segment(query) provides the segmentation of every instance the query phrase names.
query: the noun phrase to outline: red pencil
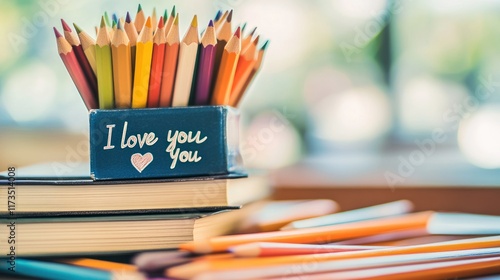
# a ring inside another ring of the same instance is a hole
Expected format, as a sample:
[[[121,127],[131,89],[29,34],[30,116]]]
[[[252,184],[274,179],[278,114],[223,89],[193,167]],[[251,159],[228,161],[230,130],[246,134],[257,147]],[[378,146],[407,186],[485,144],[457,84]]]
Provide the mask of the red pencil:
[[[202,40],[201,38],[200,52],[198,75],[197,79],[195,95],[195,105],[208,105],[210,102],[210,95],[211,85],[213,73],[214,64],[217,48],[217,42],[215,30],[214,25],[212,20],[210,20],[208,27],[204,33]]]
[[[76,57],[73,49],[69,42],[61,35],[54,26],[54,30],[57,42],[58,51],[63,62],[65,66],[76,86],[88,110],[92,109],[96,109],[99,107],[96,98],[92,89],[88,83],[84,73]]]
[[[163,72],[161,86],[160,102],[159,107],[170,107],[172,103],[172,99],[173,87],[175,79],[180,42],[179,29],[178,20],[179,22],[179,15],[177,14],[173,23],[170,29],[167,34],[166,43],[165,54],[163,68]]]
[[[158,23],[158,27],[154,36],[154,40],[152,62],[151,70],[148,93],[148,97],[147,108],[155,108],[159,106],[161,86],[162,77],[166,45],[166,38],[164,30],[164,24],[163,17],[161,17]]]
[[[92,91],[94,96],[97,96],[97,79],[93,70],[84,52],[81,44],[77,34],[73,32],[67,23],[62,19],[61,20],[64,32],[64,36],[68,43],[72,46],[74,54],[77,60],[80,65],[83,72],[86,80]]]

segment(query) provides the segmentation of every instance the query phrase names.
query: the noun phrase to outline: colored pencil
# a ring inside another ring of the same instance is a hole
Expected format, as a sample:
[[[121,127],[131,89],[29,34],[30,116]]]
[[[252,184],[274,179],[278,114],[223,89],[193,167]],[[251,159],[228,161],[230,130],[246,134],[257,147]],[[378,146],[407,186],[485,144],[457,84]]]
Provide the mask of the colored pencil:
[[[114,34],[113,33],[114,31],[112,27],[112,22],[110,21],[108,13],[105,10],[104,15],[104,17],[107,30],[108,30],[109,36],[111,38],[112,38]]]
[[[478,276],[500,272],[500,257],[493,257],[489,258],[471,259],[442,262],[406,265],[400,266],[394,266],[357,270],[334,272],[330,273],[310,274],[301,275],[299,279],[308,280],[339,279],[357,279],[384,280],[403,279],[407,280],[434,279],[455,279],[467,277]],[[296,277],[280,277],[275,279],[296,279]]]
[[[218,21],[221,17],[222,15],[222,11],[220,10],[218,10],[213,20],[214,23]],[[215,25],[214,26],[215,28]]]
[[[58,52],[66,68],[78,90],[82,99],[88,110],[95,109],[99,108],[95,93],[90,86],[80,65],[75,55],[72,47],[62,35],[54,27],[55,36],[56,36]]]
[[[130,42],[122,26],[120,20],[117,25],[117,29],[114,33],[114,36],[111,42],[111,46],[113,67],[115,106],[117,108],[131,108],[132,88],[132,72],[130,48]]]
[[[136,57],[134,77],[132,99],[132,108],[146,108],[147,104],[150,73],[151,73],[151,62],[153,50],[153,36],[152,31],[151,18],[148,18],[138,38],[136,49]]]
[[[246,50],[250,45],[255,34],[257,29],[257,27],[256,27],[243,39],[242,40],[242,50]]]
[[[385,267],[391,268],[390,271],[396,271],[397,267],[416,264],[430,264],[461,260],[474,260],[500,256],[500,248],[482,248],[480,249],[475,249],[451,251],[394,255],[390,255],[375,257],[367,257],[344,259],[337,259],[329,261],[319,261],[300,264],[300,267],[306,267],[314,269],[296,269],[299,264],[282,264],[256,268],[250,268],[232,267],[222,270],[210,270],[204,271],[194,278],[198,280],[207,279],[216,279],[220,280],[229,279],[233,280],[254,279],[275,279],[273,277],[281,277],[278,279],[307,279],[313,273],[324,276],[318,279],[351,279],[343,277],[326,277],[326,273],[345,271],[360,271],[366,269],[374,269]],[[340,256],[352,253],[334,253],[335,255]],[[405,277],[400,277],[396,279],[408,279]],[[369,276],[374,276],[374,273],[370,273]],[[421,279],[429,279],[425,277]]]
[[[216,33],[218,33],[221,25],[225,22],[228,16],[230,11],[226,10],[224,13],[223,12],[219,18],[217,18],[217,14],[214,22],[214,26],[216,30]]]
[[[179,49],[180,45],[179,26],[179,15],[177,14],[175,18],[167,35],[164,61],[162,78],[160,96],[160,107],[170,107],[172,103],[173,87],[176,75],[177,69],[177,65]]]
[[[243,96],[243,93],[245,93],[254,79],[256,75],[261,68],[265,52],[266,52],[269,42],[270,41],[266,41],[263,45],[259,51],[257,61],[249,76],[244,85],[240,93],[236,93],[230,105],[234,107],[238,106]]]
[[[165,25],[164,29],[165,37],[167,37],[173,24],[176,17],[175,11],[175,7],[174,5],[171,13],[169,18],[164,18],[164,25]]]
[[[191,242],[179,245],[181,249],[199,253],[221,252],[226,250],[230,247],[251,242],[278,242],[307,244],[312,243],[324,243],[348,238],[352,238],[372,235],[392,230],[415,229],[426,227],[429,219],[435,214],[429,211],[406,215],[366,221],[314,228],[285,231],[258,233],[216,237],[199,243]]]
[[[215,58],[213,72],[215,73],[213,76],[211,92],[212,96],[214,91],[217,80],[221,62],[222,58],[227,42],[231,39],[233,35],[231,22],[232,20],[232,10],[229,12],[226,11],[219,21],[219,27],[214,21],[214,26],[216,30],[217,40],[216,56]]]
[[[62,24],[65,38],[69,42],[73,49],[73,51],[79,63],[87,81],[94,93],[97,91],[97,81],[96,77],[88,60],[85,54],[82,46],[79,39],[78,35],[72,31],[68,24],[62,19],[61,20]]]
[[[340,252],[346,252],[368,250],[387,248],[388,247],[376,246],[343,245],[327,245],[305,244],[286,243],[266,242],[257,242],[253,243],[248,243],[229,248],[229,251],[238,257],[259,257],[280,256],[299,255],[314,254]]]
[[[233,258],[233,254],[229,253],[220,254],[200,255],[192,254],[188,252],[182,251],[156,251],[152,252],[147,252],[139,254],[133,258],[133,263],[142,271],[159,271],[159,270],[195,261],[228,259]]]
[[[180,45],[179,53],[177,70],[172,99],[172,106],[187,106],[189,102],[193,78],[197,56],[198,48],[199,44],[197,16],[195,15],[187,32]]]
[[[135,20],[134,19],[134,24],[138,33],[140,34],[144,25],[146,21],[145,13],[144,12],[142,8],[141,4],[139,4]]]
[[[352,222],[364,220],[374,219],[405,214],[411,212],[413,208],[413,204],[407,200],[400,200],[398,201],[362,208],[314,218],[295,221],[282,228],[283,230],[318,227]]]
[[[128,39],[129,39],[131,52],[131,57],[132,73],[136,72],[135,71],[135,69],[136,47],[138,35],[136,28],[131,19],[129,12],[127,12],[127,13],[124,26],[124,30],[126,31]]]
[[[114,109],[114,97],[112,56],[111,51],[109,34],[106,27],[104,17],[101,18],[101,23],[96,42],[96,61],[97,71],[98,89],[99,105],[100,109]]]
[[[210,102],[210,94],[213,71],[214,62],[216,53],[216,46],[217,42],[215,30],[212,19],[209,24],[201,40],[199,62],[199,69],[197,77],[195,97],[195,105],[208,105]]]
[[[36,260],[16,258],[16,272],[12,274],[45,279],[60,280],[65,280],[69,279],[74,280],[86,280],[90,279],[97,280],[127,279],[134,280],[142,280],[147,278],[141,273],[130,271],[111,272],[98,269],[93,269],[76,266],[65,264]],[[7,271],[8,264],[4,259],[0,263],[0,269]]]
[[[77,266],[85,267],[89,268],[98,269],[109,271],[114,271],[118,272],[123,271],[138,271],[138,267],[134,265],[114,262],[95,259],[85,258],[77,258],[75,259],[62,259],[56,260],[57,262],[69,264]]]
[[[338,211],[339,205],[334,201],[327,199],[317,199],[315,200],[272,201],[265,204],[260,210],[246,218],[238,227],[238,233],[246,233],[272,231],[278,230],[283,226],[293,221],[325,215]]]
[[[241,49],[241,31],[239,26],[234,35],[228,42],[224,49],[217,76],[217,78],[212,97],[212,101],[211,104],[216,105],[228,105],[232,87]]]
[[[165,9],[163,15],[163,22],[166,27],[166,23],[168,19],[168,13],[167,9]]]
[[[257,62],[258,56],[257,47],[259,40],[259,36],[257,36],[255,40],[243,51],[239,58],[234,77],[234,81],[231,89],[230,98],[229,104],[235,104],[239,100],[241,95],[243,95],[243,89],[247,80],[249,79],[252,72]]]
[[[153,28],[153,33],[157,32],[156,31],[156,29],[158,25],[158,21],[156,7],[154,7],[151,15],[152,26]]]
[[[96,66],[95,49],[95,41],[89,34],[84,31],[78,26],[75,24],[73,24],[80,40],[81,45],[88,62],[90,65],[95,75],[97,72]]]
[[[152,58],[150,79],[149,83],[148,96],[147,107],[151,108],[155,108],[159,106],[160,94],[164,60],[166,44],[166,38],[164,30],[165,27],[163,21],[163,17],[160,17],[157,30],[155,33],[153,41],[153,53]]]
[[[398,255],[422,253],[453,251],[485,248],[500,247],[500,236],[494,236],[492,237],[486,237],[443,242],[412,246],[394,247],[386,249],[378,249],[361,251],[338,253],[329,253],[309,255],[300,255],[276,257],[258,258],[232,259],[221,261],[207,261],[184,265],[173,268],[168,271],[171,277],[180,278],[191,278],[201,272],[209,270],[216,271],[226,270],[237,267],[240,269],[249,268],[259,268],[262,274],[266,267],[272,268],[279,265],[295,265],[311,263],[320,263],[324,261],[337,261],[350,259]],[[366,221],[358,223],[367,223],[372,221]],[[393,220],[398,218],[388,218]],[[422,216],[418,219],[424,218]]]

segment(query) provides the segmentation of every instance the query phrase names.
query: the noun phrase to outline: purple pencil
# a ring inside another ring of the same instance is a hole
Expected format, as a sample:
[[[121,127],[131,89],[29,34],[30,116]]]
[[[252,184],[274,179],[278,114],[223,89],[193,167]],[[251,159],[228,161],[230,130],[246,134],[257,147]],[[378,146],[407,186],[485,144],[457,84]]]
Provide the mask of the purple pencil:
[[[198,73],[195,96],[195,105],[208,105],[210,101],[211,95],[210,90],[212,85],[211,84],[213,75],[214,63],[216,56],[216,46],[217,42],[215,30],[214,25],[212,20],[210,20],[209,24],[201,40]]]

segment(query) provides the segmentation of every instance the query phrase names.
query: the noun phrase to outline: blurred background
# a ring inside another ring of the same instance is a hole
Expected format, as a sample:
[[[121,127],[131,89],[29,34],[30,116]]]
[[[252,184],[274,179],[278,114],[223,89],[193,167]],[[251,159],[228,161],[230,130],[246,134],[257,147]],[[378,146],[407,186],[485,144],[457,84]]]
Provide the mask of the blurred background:
[[[295,167],[316,171],[313,179],[349,183],[394,186],[409,184],[426,185],[458,184],[498,186],[500,162],[500,28],[500,2],[491,0],[467,1],[311,0],[277,0],[163,1],[145,0],[140,2],[148,14],[155,6],[159,15],[177,5],[183,35],[194,13],[199,16],[200,25],[207,23],[219,10],[234,9],[233,25],[247,23],[247,33],[255,27],[262,38],[271,40],[261,71],[241,103],[243,129],[241,147],[245,162],[250,167],[276,169],[289,166],[287,174]],[[47,161],[88,161],[88,125],[87,112],[57,52],[52,26],[60,27],[60,18],[76,23],[92,35],[104,11],[124,16],[127,10],[134,16],[139,2],[102,0],[75,1],[63,0],[0,0],[0,125],[0,169]],[[310,173],[291,172],[298,178]]]

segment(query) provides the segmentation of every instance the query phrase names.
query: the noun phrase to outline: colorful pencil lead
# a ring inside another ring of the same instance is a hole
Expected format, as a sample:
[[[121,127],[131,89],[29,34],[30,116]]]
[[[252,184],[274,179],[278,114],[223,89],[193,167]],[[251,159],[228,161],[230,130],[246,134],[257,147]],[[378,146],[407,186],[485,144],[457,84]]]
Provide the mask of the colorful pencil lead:
[[[235,74],[241,50],[241,30],[239,26],[233,37],[227,43],[222,56],[216,82],[213,93],[212,100],[211,104],[216,105],[228,105]]]

